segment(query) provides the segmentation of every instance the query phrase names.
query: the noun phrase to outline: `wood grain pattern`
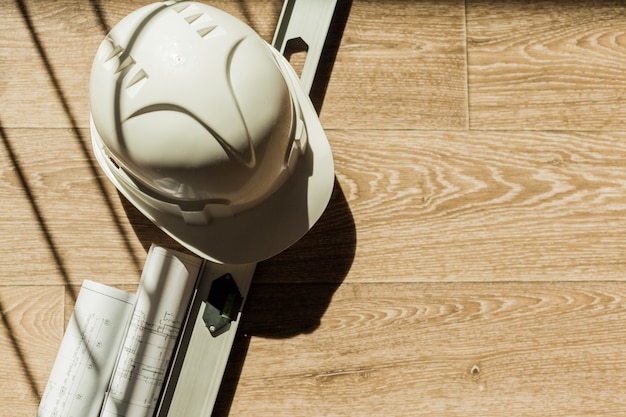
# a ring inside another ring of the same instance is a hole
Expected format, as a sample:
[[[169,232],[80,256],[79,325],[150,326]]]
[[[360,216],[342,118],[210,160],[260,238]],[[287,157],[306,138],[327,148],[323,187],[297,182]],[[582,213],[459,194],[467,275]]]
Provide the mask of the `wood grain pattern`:
[[[40,287],[28,286],[6,286],[3,279],[0,289],[0,312],[3,326],[0,330],[0,350],[3,359],[2,376],[0,380],[0,397],[2,401],[0,415],[4,417],[15,416],[25,417],[35,415],[37,407],[43,391],[63,334],[63,287],[57,286]],[[28,275],[28,268],[23,268],[22,275]]]
[[[464,46],[464,25],[463,2],[458,0],[412,2],[403,0],[380,2],[354,1],[328,86],[327,97],[320,116],[323,124],[328,129],[340,128],[463,129],[467,124],[465,51]]]
[[[327,127],[368,127],[371,123],[398,128],[465,128],[467,120],[464,38],[464,21],[462,1],[408,2],[401,0],[382,4],[374,2],[354,2],[328,89],[322,120]],[[147,2],[102,0],[92,3],[100,6],[95,8],[85,1],[76,6],[76,2],[68,0],[52,2],[45,0],[30,0],[19,7],[12,3],[0,16],[0,25],[5,28],[6,43],[0,44],[0,99],[3,103],[2,122],[4,127],[89,127],[88,79],[93,56],[106,31],[127,14]],[[282,2],[278,1],[232,2],[224,0],[210,3],[239,17],[256,29],[267,41],[271,40]],[[349,103],[349,109],[340,103]]]
[[[626,350],[619,336],[626,313],[624,283],[539,283],[399,284],[346,284],[338,289],[328,310],[316,331],[287,339],[273,338],[270,329],[281,326],[292,317],[283,310],[276,312],[282,300],[275,292],[257,288],[247,307],[244,330],[251,338],[245,364],[231,410],[231,415],[353,415],[398,416],[410,415],[483,416],[550,414],[554,416],[593,415],[620,415],[626,398],[620,386],[625,382]],[[326,290],[318,286],[308,286],[311,294]],[[263,337],[254,337],[259,328]]]
[[[623,2],[607,1],[532,1],[521,0],[504,2],[492,1],[468,1],[467,22],[471,127],[478,129],[509,129],[610,130],[623,129],[626,125],[626,75],[623,70],[626,63],[626,6]]]
[[[95,168],[95,161],[85,154],[90,151],[88,130],[75,131],[67,129],[7,129],[3,131],[3,146],[0,150],[0,194],[6,207],[11,209],[11,215],[0,219],[0,229],[7,238],[2,240],[0,247],[7,252],[15,252],[18,258],[6,257],[0,262],[0,268],[6,275],[7,284],[79,284],[87,278],[113,283],[136,282],[138,272],[142,269],[145,253],[134,237],[132,229],[128,224],[118,195],[113,186],[104,180],[104,175]],[[24,263],[33,264],[28,276],[17,273]],[[115,249],[118,254],[113,257],[106,248]],[[103,241],[108,243],[101,251]]]
[[[626,6],[617,1],[353,0],[320,113],[335,155],[336,185],[328,209],[310,233],[282,254],[259,264],[215,415],[355,416],[480,415],[620,416],[624,413],[626,359],[624,320],[626,316],[626,132],[624,124]],[[88,127],[88,78],[93,54],[106,32],[127,13],[146,3],[141,0],[12,0],[0,7],[0,248],[4,255],[0,261],[0,354],[7,359],[0,382],[0,417],[34,415],[82,279],[90,279],[132,290],[138,282],[149,244],[181,248],[120,197],[93,160]],[[209,2],[243,19],[269,41],[283,1],[221,1]]]
[[[332,200],[327,214],[309,236],[284,253],[262,265],[257,278],[263,282],[289,282],[297,271],[301,280],[379,282],[388,281],[595,280],[619,278],[625,268],[623,235],[626,230],[626,148],[623,133],[562,133],[402,131],[347,131],[328,131],[336,159],[338,183],[351,210],[348,214],[337,199]],[[130,213],[131,222],[144,231],[133,230],[128,224],[129,214],[110,184],[106,183],[107,196],[101,195],[88,166],[95,162],[82,159],[69,130],[7,130],[5,135],[12,141],[54,246],[58,248],[65,275],[54,269],[50,245],[33,215],[32,203],[22,191],[7,158],[0,193],[18,216],[0,222],[8,238],[0,244],[35,262],[28,278],[9,272],[22,267],[9,258],[1,261],[11,283],[60,283],[63,278],[74,285],[91,276],[112,284],[135,283],[150,241],[169,242],[158,230],[136,213]],[[346,268],[331,261],[343,249],[348,257],[353,240],[360,242],[346,276],[332,271]],[[37,143],[46,140],[56,143],[60,153],[73,157],[50,161]],[[340,235],[338,240],[330,236],[352,219],[355,236]],[[20,236],[11,233],[17,222],[22,223]],[[88,131],[81,129],[81,137],[87,138]],[[126,254],[126,238],[132,251]],[[68,207],[77,207],[68,215]]]
[[[626,244],[623,238],[626,228],[626,137],[621,133],[583,133],[388,131],[328,131],[336,160],[338,180],[350,206],[356,229],[356,252],[346,280],[363,282],[416,281],[590,280],[621,279],[625,267]],[[324,253],[324,239],[329,239],[336,224],[329,220],[328,230],[314,230],[311,236],[319,239],[317,246],[305,239],[300,244],[303,249],[309,243],[320,258],[311,265],[325,265],[332,272],[333,245]],[[279,279],[281,268],[302,267],[290,260],[303,255],[287,251],[277,257],[269,277]]]

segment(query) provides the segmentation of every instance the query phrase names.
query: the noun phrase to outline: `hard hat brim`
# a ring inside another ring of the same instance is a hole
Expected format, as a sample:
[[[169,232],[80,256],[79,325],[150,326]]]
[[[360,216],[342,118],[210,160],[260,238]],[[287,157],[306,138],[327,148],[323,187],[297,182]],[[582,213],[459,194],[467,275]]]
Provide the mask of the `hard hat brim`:
[[[164,209],[163,202],[155,199],[120,178],[121,173],[105,153],[102,140],[91,121],[92,144],[96,158],[106,175],[123,195],[145,216],[166,233],[189,250],[201,257],[217,263],[240,264],[259,262],[278,254],[299,240],[315,223],[322,215],[330,199],[334,184],[334,163],[329,143],[311,101],[302,88],[297,76],[285,58],[272,48],[284,76],[291,78],[294,98],[300,106],[308,136],[307,151],[300,157],[291,175],[276,192],[254,207],[230,217],[212,218],[208,224],[187,224],[181,216]]]

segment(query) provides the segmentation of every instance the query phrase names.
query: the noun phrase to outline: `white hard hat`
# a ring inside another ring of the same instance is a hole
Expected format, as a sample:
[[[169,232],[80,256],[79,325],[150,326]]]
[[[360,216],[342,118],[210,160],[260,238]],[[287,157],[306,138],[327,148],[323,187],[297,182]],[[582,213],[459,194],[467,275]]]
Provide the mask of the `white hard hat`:
[[[246,24],[219,9],[195,2],[164,2],[145,6],[122,19],[110,32],[97,51],[90,78],[91,134],[95,155],[104,172],[122,194],[147,217],[181,244],[201,257],[220,263],[244,263],[257,262],[277,254],[299,240],[320,217],[330,198],[334,182],[333,161],[329,145],[314,108],[289,63]]]

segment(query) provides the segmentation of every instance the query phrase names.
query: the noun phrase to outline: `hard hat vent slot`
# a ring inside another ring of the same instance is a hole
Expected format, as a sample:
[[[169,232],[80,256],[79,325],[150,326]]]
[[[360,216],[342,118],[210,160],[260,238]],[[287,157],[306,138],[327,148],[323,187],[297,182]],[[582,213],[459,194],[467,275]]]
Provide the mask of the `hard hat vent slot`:
[[[186,17],[185,20],[190,24],[192,23],[202,16],[203,16],[203,13],[199,13],[197,14],[191,15]]]
[[[202,28],[196,31],[203,38],[210,34],[213,30],[217,28],[217,26],[209,26],[211,27]]]
[[[182,2],[177,2],[170,6],[175,10],[175,11],[179,13],[181,12],[190,6],[190,3]]]
[[[142,69],[140,69],[135,75],[129,83],[127,87],[128,88],[129,88],[143,80],[148,78],[148,76],[146,72]]]
[[[128,56],[127,56],[123,59],[124,60],[120,59],[119,65],[115,71],[114,73],[116,74],[120,73],[126,69],[130,69],[135,63],[135,61],[132,57]]]
[[[108,38],[112,45],[113,43],[113,48],[111,52],[107,57],[105,60],[106,63],[120,54],[124,51],[124,48],[118,45],[114,45],[112,39]]]
[[[125,53],[125,48],[115,43],[112,38],[108,37],[107,39],[112,47],[111,51],[108,55],[104,61],[105,68],[109,70],[113,69],[113,73],[116,75],[121,73],[122,71],[129,70],[135,65],[136,61],[127,53]]]
[[[208,38],[210,34],[215,35],[219,34],[220,31],[214,31],[219,27],[213,23],[214,21],[211,17],[196,5],[188,3],[181,3],[179,4],[175,4],[171,6],[196,32],[201,38]]]

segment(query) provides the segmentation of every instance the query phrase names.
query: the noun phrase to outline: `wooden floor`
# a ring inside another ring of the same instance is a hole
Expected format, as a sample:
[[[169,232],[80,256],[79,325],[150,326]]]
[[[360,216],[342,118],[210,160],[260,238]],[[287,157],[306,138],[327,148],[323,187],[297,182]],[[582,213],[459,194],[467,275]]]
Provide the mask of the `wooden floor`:
[[[623,416],[626,409],[626,2],[603,0],[353,0],[320,111],[336,160],[336,188],[327,212],[310,233],[296,245],[258,267],[215,416]],[[128,12],[148,2],[128,0],[6,0],[0,5],[0,206],[0,281],[1,339],[0,416],[34,416],[82,279],[88,279],[132,289],[136,284],[150,242],[176,247],[117,194],[95,163],[90,147],[88,77],[95,50],[107,31]],[[277,21],[282,1],[220,1],[213,3],[243,19],[269,41]]]

